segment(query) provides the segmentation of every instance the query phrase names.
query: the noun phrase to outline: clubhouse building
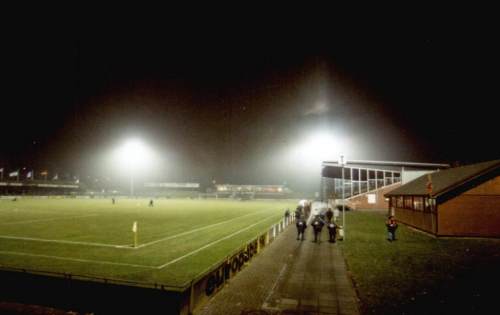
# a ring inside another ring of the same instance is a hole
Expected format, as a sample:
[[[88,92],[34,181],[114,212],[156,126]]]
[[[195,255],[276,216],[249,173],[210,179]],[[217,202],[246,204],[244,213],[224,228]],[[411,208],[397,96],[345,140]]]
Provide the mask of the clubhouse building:
[[[384,196],[389,199],[389,213],[395,215],[396,219],[400,222],[436,236],[500,237],[500,160],[491,161],[437,171],[423,175],[388,192]]]

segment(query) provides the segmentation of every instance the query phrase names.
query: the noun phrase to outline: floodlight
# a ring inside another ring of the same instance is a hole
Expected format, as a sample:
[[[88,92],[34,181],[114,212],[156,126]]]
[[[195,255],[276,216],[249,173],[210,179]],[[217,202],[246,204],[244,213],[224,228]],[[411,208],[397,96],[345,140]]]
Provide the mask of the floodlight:
[[[295,147],[294,154],[299,161],[304,164],[314,166],[316,168],[320,166],[322,161],[338,159],[338,157],[346,152],[347,147],[345,138],[341,137],[338,133],[323,131],[312,133],[306,137]]]
[[[125,169],[128,172],[134,172],[139,170],[148,166],[152,159],[152,152],[147,145],[138,139],[129,139],[122,144],[119,148],[116,153],[117,161],[121,167]]]
[[[123,144],[116,149],[114,155],[114,160],[122,171],[126,174],[130,176],[130,193],[132,197],[134,194],[134,175],[140,171],[144,171],[148,168],[152,166],[154,158],[153,152],[145,143],[138,139],[132,138],[123,142]]]

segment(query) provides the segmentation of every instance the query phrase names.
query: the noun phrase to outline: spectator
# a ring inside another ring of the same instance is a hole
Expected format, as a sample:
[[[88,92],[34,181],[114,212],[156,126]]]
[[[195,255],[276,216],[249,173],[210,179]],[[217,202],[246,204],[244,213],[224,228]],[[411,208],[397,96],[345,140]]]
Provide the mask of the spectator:
[[[288,208],[287,208],[285,212],[285,224],[288,224],[290,215],[290,212]]]
[[[295,219],[298,220],[301,218],[302,214],[302,208],[301,206],[297,206],[295,213]]]
[[[396,232],[398,225],[393,215],[389,216],[387,222],[386,220],[386,225],[388,233],[388,241],[392,241],[396,240]]]
[[[304,206],[304,214],[307,220],[308,216],[309,217],[311,210],[311,204],[310,202],[306,202]]]
[[[328,209],[325,214],[326,214],[326,216],[327,222],[331,222],[331,220],[333,216],[333,212],[331,208],[328,208]]]
[[[314,219],[311,224],[313,228],[314,236],[314,242],[316,242],[320,243],[321,241],[321,232],[324,225],[324,221],[321,219],[319,215],[316,215]]]
[[[307,228],[307,224],[303,216],[301,216],[296,220],[297,236],[297,240],[299,240],[299,237],[302,241],[306,238],[304,236],[306,228]]]
[[[330,221],[327,224],[327,226],[329,234],[329,242],[335,243],[336,241],[337,226],[334,222]]]

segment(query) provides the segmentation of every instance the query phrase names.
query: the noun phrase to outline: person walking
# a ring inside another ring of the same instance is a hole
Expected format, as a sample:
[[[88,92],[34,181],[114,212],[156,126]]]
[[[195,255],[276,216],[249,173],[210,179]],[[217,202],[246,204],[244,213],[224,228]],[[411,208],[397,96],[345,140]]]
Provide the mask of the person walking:
[[[301,206],[297,206],[297,207],[295,211],[295,220],[299,220],[301,218],[302,214],[302,208]]]
[[[324,221],[321,219],[319,215],[316,215],[311,223],[312,228],[313,226],[314,238],[314,242],[316,242],[320,243],[321,241],[321,232],[324,225]]]
[[[299,239],[303,241],[305,239],[304,234],[305,236],[305,231],[307,227],[307,223],[303,217],[304,216],[300,216],[297,220],[296,218],[297,237],[297,240],[300,240]]]
[[[396,232],[398,225],[393,215],[389,216],[387,222],[386,220],[386,225],[388,233],[388,241],[395,241],[396,239]]]
[[[336,241],[337,225],[333,222],[330,219],[329,222],[328,221],[327,226],[329,234],[329,242],[335,243]]]
[[[311,201],[310,203],[309,201],[305,203],[304,207],[303,211],[304,209],[304,214],[306,219],[308,219],[310,215],[311,211]]]
[[[331,222],[333,216],[333,212],[331,208],[328,208],[328,209],[325,214],[326,216],[327,222]]]
[[[285,224],[287,225],[289,224],[290,212],[288,208],[287,208],[284,215],[285,217]]]

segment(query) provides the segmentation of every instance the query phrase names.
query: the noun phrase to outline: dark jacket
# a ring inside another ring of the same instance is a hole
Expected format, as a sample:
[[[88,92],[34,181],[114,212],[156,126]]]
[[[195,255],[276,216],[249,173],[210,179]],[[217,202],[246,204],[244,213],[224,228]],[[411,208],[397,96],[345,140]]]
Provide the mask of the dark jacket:
[[[302,219],[298,219],[296,222],[296,226],[299,231],[304,231],[307,227],[307,223]]]
[[[319,219],[314,219],[311,224],[314,229],[315,232],[321,232],[322,229],[324,225],[324,222],[318,218]]]
[[[327,210],[325,214],[326,214],[326,219],[327,217],[328,221],[331,221],[331,219],[333,216],[333,212],[330,208],[329,210]]]
[[[327,226],[328,230],[335,230],[337,229],[337,225],[335,223],[331,222],[330,222],[326,224],[328,225]]]
[[[389,232],[395,232],[398,226],[397,222],[395,221],[397,220],[392,219],[388,219],[386,222],[386,226]]]

